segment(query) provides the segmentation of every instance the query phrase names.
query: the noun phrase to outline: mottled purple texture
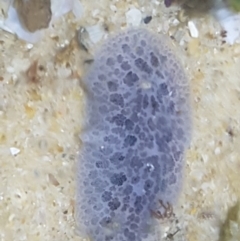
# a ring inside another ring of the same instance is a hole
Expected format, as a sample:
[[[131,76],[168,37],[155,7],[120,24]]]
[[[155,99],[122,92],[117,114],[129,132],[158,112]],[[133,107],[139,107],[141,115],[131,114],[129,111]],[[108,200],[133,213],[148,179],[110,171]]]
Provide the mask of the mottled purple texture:
[[[183,70],[172,50],[168,47],[163,36],[157,36],[144,29],[131,29],[109,38],[96,55],[93,63],[84,80],[88,93],[86,107],[87,123],[81,137],[83,143],[78,165],[77,192],[77,223],[81,234],[88,236],[94,241],[142,241],[155,235],[149,231],[154,222],[150,211],[159,211],[159,200],[172,204],[176,201],[181,184],[184,153],[189,144],[190,139],[191,119],[188,82]]]

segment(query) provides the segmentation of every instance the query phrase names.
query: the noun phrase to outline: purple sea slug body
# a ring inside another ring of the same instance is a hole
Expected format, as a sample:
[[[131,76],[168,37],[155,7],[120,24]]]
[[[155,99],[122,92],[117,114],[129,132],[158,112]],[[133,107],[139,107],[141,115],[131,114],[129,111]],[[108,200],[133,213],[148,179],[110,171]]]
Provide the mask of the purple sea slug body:
[[[155,236],[151,230],[156,220],[152,214],[160,214],[164,211],[160,203],[171,206],[175,202],[181,186],[182,170],[184,163],[184,153],[189,144],[191,135],[191,119],[190,92],[188,82],[183,70],[174,53],[168,45],[164,36],[154,34],[144,29],[130,29],[109,38],[96,54],[93,63],[83,81],[87,90],[86,109],[86,123],[85,130],[81,135],[82,144],[77,173],[77,223],[80,234],[94,241],[144,241]]]

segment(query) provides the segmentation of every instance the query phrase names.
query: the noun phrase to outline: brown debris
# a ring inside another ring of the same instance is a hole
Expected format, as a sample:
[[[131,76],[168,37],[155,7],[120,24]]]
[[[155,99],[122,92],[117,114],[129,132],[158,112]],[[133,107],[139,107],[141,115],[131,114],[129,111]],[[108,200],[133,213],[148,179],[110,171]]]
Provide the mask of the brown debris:
[[[49,179],[50,183],[52,183],[54,186],[58,186],[59,184],[58,180],[56,179],[54,175],[50,173],[51,174],[48,174]]]
[[[172,206],[168,201],[166,205],[164,204],[162,200],[159,200],[160,208],[163,208],[164,209],[164,213],[161,213],[159,210],[155,211],[151,210],[151,212],[152,216],[158,219],[163,219],[167,218],[168,219],[172,217],[173,215],[174,217],[173,208]]]
[[[55,58],[55,62],[58,64],[63,64],[67,65],[71,62],[70,60],[72,56],[75,51],[76,48],[78,48],[76,40],[76,38],[73,38],[68,45],[63,48],[56,54]]]
[[[35,83],[35,84],[39,82],[40,80],[40,76],[38,74],[38,62],[36,59],[30,66],[26,72],[27,78],[30,83]]]
[[[30,32],[34,32],[38,30],[43,29],[48,27],[51,20],[52,15],[51,8],[51,1],[49,0],[15,0],[14,3],[14,7],[15,7],[18,14],[19,19],[22,25]]]

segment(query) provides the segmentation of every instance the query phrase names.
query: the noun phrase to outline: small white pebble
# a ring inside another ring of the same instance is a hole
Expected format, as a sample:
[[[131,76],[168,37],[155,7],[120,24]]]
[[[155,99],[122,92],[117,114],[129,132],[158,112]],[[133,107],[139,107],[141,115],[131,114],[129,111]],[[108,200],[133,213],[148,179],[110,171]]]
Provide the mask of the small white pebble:
[[[184,46],[185,42],[184,38],[183,40],[182,38],[179,43],[180,46]]]
[[[9,222],[12,222],[15,217],[15,214],[10,214],[9,218],[8,219]]]
[[[29,50],[33,48],[33,44],[30,43],[26,45],[26,48]]]
[[[213,141],[212,139],[208,144],[209,146],[214,147],[215,143],[214,139]],[[207,119],[204,120],[207,122]]]
[[[64,42],[65,46],[68,45],[69,45],[70,42],[68,42],[70,41],[66,39]]]
[[[100,12],[99,9],[96,9],[92,11],[92,17],[96,17]]]
[[[69,166],[69,163],[64,161],[62,162],[62,166]]]
[[[130,9],[127,13],[126,11],[125,17],[126,15],[126,21],[128,26],[139,26],[141,22],[142,18],[142,14],[141,11],[135,8]]]
[[[176,26],[181,22],[177,19],[174,19],[172,23],[173,23],[174,26]]]
[[[214,54],[218,54],[218,50],[215,48],[214,47],[213,52]]]
[[[43,156],[42,159],[42,161],[47,162],[51,162],[51,161],[50,157],[46,156]]]
[[[210,160],[209,159],[208,155],[203,154],[202,157],[203,162],[206,163]]]
[[[68,78],[71,74],[71,69],[70,69],[63,67],[59,67],[57,71],[58,76],[61,78]]]
[[[8,73],[14,73],[15,71],[14,67],[10,66],[9,65],[6,69]]]
[[[221,152],[220,148],[218,146],[217,149],[216,147],[214,151],[215,155],[219,155]]]
[[[152,12],[151,16],[152,15],[154,17],[156,17],[157,13],[156,9],[153,9]]]
[[[166,238],[168,236],[170,228],[169,227],[165,227],[164,230],[164,232],[163,237]]]
[[[104,35],[104,31],[102,27],[103,26],[97,25],[93,25],[95,26],[86,27],[86,31],[88,32],[89,36],[90,39],[93,44],[94,42],[94,44],[98,42],[102,39]]]
[[[194,38],[198,38],[199,37],[199,33],[197,28],[194,22],[193,21],[189,21],[188,23],[188,27],[190,32],[191,37]]]
[[[116,12],[117,11],[117,7],[114,5],[110,5],[110,9],[114,12]]]
[[[12,79],[15,83],[16,82],[18,78],[19,77],[15,74],[12,75]]]
[[[168,33],[170,26],[170,22],[167,21],[163,23],[163,29],[162,29],[164,33]]]
[[[13,147],[11,147],[10,150],[12,156],[15,156],[20,153],[20,149]]]

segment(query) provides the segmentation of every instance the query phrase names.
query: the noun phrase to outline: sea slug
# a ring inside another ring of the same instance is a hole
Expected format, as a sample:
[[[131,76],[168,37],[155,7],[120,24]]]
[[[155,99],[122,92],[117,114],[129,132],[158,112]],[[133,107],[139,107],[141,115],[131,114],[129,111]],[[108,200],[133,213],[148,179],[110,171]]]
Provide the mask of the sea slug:
[[[93,241],[142,241],[153,236],[151,229],[156,221],[154,214],[160,215],[164,213],[163,205],[173,205],[178,195],[181,184],[184,161],[184,154],[190,143],[191,131],[191,112],[189,84],[182,67],[176,57],[174,52],[168,45],[168,41],[164,36],[152,33],[145,29],[136,29],[132,28],[119,33],[109,38],[101,47],[96,54],[93,62],[83,81],[87,91],[86,108],[86,120],[84,131],[81,135],[82,144],[77,171],[77,188],[76,215],[79,232]]]

